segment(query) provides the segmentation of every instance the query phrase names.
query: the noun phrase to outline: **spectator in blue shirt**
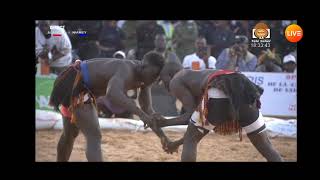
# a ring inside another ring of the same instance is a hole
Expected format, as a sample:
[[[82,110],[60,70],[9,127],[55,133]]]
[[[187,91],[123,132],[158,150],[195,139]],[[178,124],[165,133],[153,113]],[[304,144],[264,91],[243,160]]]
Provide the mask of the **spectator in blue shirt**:
[[[245,36],[236,36],[235,39],[235,44],[233,45],[229,48],[224,49],[219,56],[217,60],[216,67],[218,69],[226,69],[239,71],[244,72],[254,72],[256,68],[257,64],[257,58],[255,55],[248,51],[248,38]]]

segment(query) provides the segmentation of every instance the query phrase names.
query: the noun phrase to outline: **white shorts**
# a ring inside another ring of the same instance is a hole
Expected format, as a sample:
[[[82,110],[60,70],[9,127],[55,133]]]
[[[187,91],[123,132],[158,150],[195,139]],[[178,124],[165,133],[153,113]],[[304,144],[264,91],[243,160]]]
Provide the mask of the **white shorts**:
[[[263,117],[263,116],[259,110],[259,117],[255,121],[248,125],[241,128],[248,134],[251,133],[259,129],[261,130],[257,133],[264,131],[266,129],[265,127],[265,123]],[[200,119],[200,114],[198,111],[194,111],[190,119],[190,122],[194,124],[195,126],[204,128],[205,129],[209,130],[209,131],[214,129],[216,127],[209,122],[208,121],[208,125],[202,125],[202,123]],[[216,88],[210,88],[208,91],[208,98],[228,98],[228,96],[224,94],[224,92]],[[202,100],[202,105],[203,107],[204,103]],[[263,127],[265,128],[262,128]]]

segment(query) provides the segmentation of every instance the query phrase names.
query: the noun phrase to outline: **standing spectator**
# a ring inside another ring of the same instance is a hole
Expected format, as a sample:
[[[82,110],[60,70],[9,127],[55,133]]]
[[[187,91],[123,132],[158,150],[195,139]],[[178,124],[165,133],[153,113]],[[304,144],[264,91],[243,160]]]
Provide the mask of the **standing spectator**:
[[[216,21],[214,20],[209,20],[207,21],[200,21],[200,25],[198,26],[200,30],[199,31],[199,36],[203,36],[207,41],[208,47],[210,48],[210,52],[214,52],[216,50],[212,49],[214,48],[214,41],[213,37],[216,30]],[[200,28],[201,26],[201,30]]]
[[[117,21],[113,20],[109,20],[111,21],[104,21],[104,26],[101,31],[99,35],[98,41],[96,43],[98,47],[100,50],[100,57],[104,57],[108,58],[112,57],[115,52],[119,50],[124,50],[124,44],[123,42],[125,38],[125,35],[121,29],[117,27]]]
[[[229,26],[229,21],[222,20],[213,21],[215,22],[215,30],[209,33],[207,38],[208,42],[211,46],[211,54],[216,57],[220,54],[222,50],[232,45],[234,41],[234,34],[231,30]]]
[[[65,30],[58,26],[49,26],[50,22],[48,21],[39,21],[39,27],[36,27],[36,54],[39,59],[38,61],[43,65],[49,65],[52,73],[58,74],[67,68],[72,61],[72,56],[71,52],[72,48],[70,40]]]
[[[173,51],[172,44],[172,42],[173,34],[175,30],[174,26],[171,21],[167,20],[161,20],[157,22],[159,23],[158,24],[163,28],[166,38],[166,47],[167,45],[166,49],[172,51]]]
[[[137,45],[137,37],[136,30],[138,26],[139,21],[130,20],[126,20],[123,25],[122,28],[123,31],[126,35],[125,46],[127,54],[130,50],[135,49],[136,49]]]
[[[176,104],[176,98],[171,95],[170,94],[167,89],[163,83],[154,83],[151,90],[153,106],[155,112],[161,113],[162,115],[169,116],[174,116],[178,115]],[[181,65],[180,61],[176,54],[173,52],[168,50],[166,44],[166,38],[164,34],[157,34],[155,37],[155,47],[154,51],[160,54],[164,57],[166,65],[172,62],[172,63],[176,64],[177,63]]]
[[[154,45],[155,35],[158,34],[164,34],[164,32],[163,28],[159,25],[157,24],[155,20],[149,20],[144,22],[139,25],[136,31],[137,33],[137,47],[136,58],[139,60],[141,60],[146,53],[154,49],[155,48]]]
[[[207,40],[203,37],[198,37],[195,42],[195,46],[196,52],[192,54],[185,56],[185,57],[183,61],[183,67],[187,69],[198,70],[211,69],[215,69],[216,59],[212,56],[210,56],[210,55],[206,41]]]
[[[154,40],[155,46],[155,47],[154,51],[160,54],[164,57],[165,61],[165,62],[169,62],[173,61],[177,63],[180,63],[180,61],[178,57],[175,52],[170,51],[167,49],[167,45],[166,36],[163,34],[157,34],[155,37],[155,42]]]
[[[236,36],[235,43],[234,45],[233,45],[229,48],[224,49],[219,56],[217,62],[216,67],[219,69],[225,69],[236,70],[244,72],[254,72],[256,68],[257,62],[257,58],[255,55],[248,51],[248,38],[245,36]]]
[[[295,56],[291,55],[293,54],[289,54],[285,56],[284,55],[283,62],[283,68],[284,72],[291,73],[296,73],[296,62],[297,64]]]
[[[196,39],[198,36],[198,30],[197,26],[195,22],[191,20],[188,21],[184,20],[183,20],[176,24],[175,30],[173,36],[173,46],[180,60],[182,60],[186,55],[190,54],[195,51],[195,48],[194,43]]]
[[[280,64],[279,59],[276,54],[272,52],[268,49],[267,51],[263,51],[263,53],[259,58],[259,64],[256,69],[256,72],[282,72],[282,70],[279,64]]]

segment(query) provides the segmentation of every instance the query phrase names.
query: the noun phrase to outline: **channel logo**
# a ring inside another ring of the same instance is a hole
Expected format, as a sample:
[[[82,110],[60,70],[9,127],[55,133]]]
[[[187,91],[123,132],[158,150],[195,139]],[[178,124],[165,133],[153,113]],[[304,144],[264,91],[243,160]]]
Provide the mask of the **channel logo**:
[[[295,43],[301,40],[303,36],[303,31],[301,27],[299,25],[295,24],[292,24],[288,26],[287,27],[285,30],[285,35],[286,39],[290,42]]]
[[[270,37],[270,30],[268,26],[264,23],[258,23],[258,25],[257,23],[252,31],[252,38],[255,39],[269,39]]]

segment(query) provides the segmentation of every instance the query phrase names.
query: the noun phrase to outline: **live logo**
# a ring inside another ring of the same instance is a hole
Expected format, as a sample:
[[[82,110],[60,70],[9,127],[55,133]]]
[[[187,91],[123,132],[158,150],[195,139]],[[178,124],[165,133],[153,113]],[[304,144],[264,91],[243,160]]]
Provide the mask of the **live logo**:
[[[300,31],[287,31],[286,34],[287,32],[287,36],[295,36],[293,37],[297,36],[301,36],[302,34],[302,32]]]

